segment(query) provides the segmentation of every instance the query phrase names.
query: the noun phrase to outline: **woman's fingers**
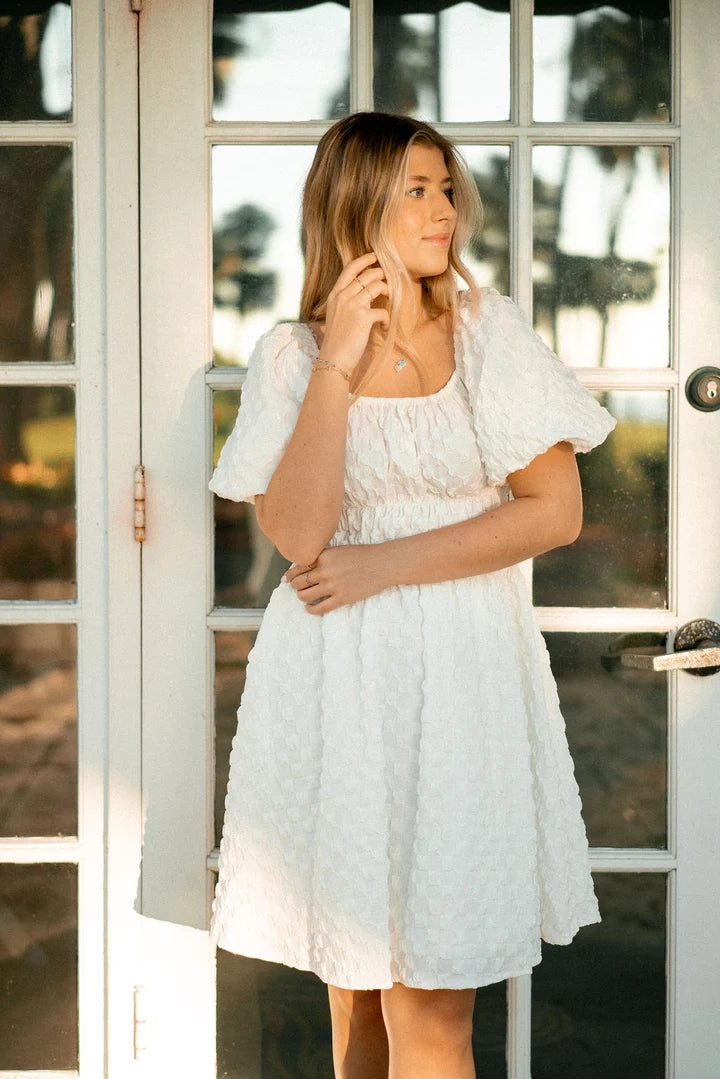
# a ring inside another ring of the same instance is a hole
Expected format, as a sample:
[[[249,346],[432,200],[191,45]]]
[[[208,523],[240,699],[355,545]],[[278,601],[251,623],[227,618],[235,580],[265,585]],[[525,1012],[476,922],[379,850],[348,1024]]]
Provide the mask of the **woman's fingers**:
[[[343,289],[362,272],[370,267],[377,262],[377,257],[374,252],[368,252],[345,265],[336,282],[335,289]]]

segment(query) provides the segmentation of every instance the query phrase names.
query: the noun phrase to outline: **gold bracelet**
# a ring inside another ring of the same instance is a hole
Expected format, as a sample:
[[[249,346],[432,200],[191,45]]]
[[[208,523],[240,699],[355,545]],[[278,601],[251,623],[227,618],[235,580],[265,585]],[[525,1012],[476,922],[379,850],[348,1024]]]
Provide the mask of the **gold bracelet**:
[[[351,379],[350,374],[339,366],[326,360],[318,359],[313,362],[311,372],[322,371],[336,371],[341,374],[344,379],[349,383]]]

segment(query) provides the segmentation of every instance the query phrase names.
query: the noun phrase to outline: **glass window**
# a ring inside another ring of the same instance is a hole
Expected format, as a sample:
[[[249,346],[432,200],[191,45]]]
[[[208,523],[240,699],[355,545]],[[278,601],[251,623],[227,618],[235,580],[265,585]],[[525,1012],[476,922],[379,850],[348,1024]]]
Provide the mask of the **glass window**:
[[[582,928],[570,946],[543,945],[543,960],[533,971],[532,1032],[532,1079],[557,1079],[561,1076],[612,1079],[625,1079],[629,1076],[657,1079],[665,1078],[666,952],[666,878],[664,874],[641,873],[598,873],[594,880],[603,922]]]
[[[547,633],[546,638],[583,806],[583,815],[591,847],[666,847],[667,743],[667,674],[622,667],[617,649],[627,644],[627,650],[666,652],[666,636],[640,635],[631,642],[618,635],[583,633]]]
[[[464,145],[460,147],[474,178],[483,203],[483,219],[481,232],[465,255],[465,260],[480,286],[493,286],[505,295],[509,292],[509,244],[510,238],[509,217],[510,169],[510,152],[508,147],[491,145]]]
[[[76,697],[76,629],[74,625],[52,624],[0,625],[0,836],[49,836],[77,834],[77,720]]]
[[[539,121],[660,122],[670,120],[670,0],[655,0],[650,6],[643,0],[623,0],[622,5],[586,1],[570,5],[536,3],[533,24],[534,81],[534,118]]]
[[[0,14],[0,121],[25,121],[70,120],[72,107],[72,19],[70,2],[54,3],[50,0],[37,0],[33,4],[11,3],[10,9],[31,9],[29,14]]]
[[[279,321],[297,318],[303,277],[303,262],[300,247],[300,209],[304,182],[314,155],[314,146],[216,146],[213,151],[213,234],[214,266],[213,361],[219,365],[245,365],[258,338]]]
[[[0,363],[38,361],[73,362],[73,284],[72,261],[73,250],[72,153],[68,147],[32,145],[0,145],[0,204],[3,208],[0,227]]]
[[[349,5],[336,2],[283,6],[279,4],[275,10],[253,10],[253,4],[226,1],[215,5],[213,25],[213,119],[220,121],[245,120],[283,121],[336,119],[349,111],[349,56],[350,28]]]
[[[539,606],[662,607],[667,605],[668,529],[668,394],[663,391],[615,391],[597,396],[619,422],[604,444],[589,454],[577,455],[584,496],[584,524],[578,540],[570,546],[558,548],[537,558],[534,563],[534,602]]]
[[[74,598],[76,593],[75,554],[75,396],[72,387],[30,386],[5,386],[0,388],[0,583],[0,599],[49,600]]]
[[[612,146],[543,146],[533,151],[534,182],[534,316],[536,329],[569,365],[584,367],[666,367],[669,362],[669,249],[670,221],[669,152],[666,147]]]
[[[76,1071],[78,1064],[77,941],[77,869],[74,865],[24,864],[0,865],[0,982],[0,1073],[7,1074],[29,1071]]]
[[[229,771],[229,760],[231,748],[237,725],[237,713],[245,683],[245,676],[249,654],[255,642],[256,632],[239,631],[235,632],[216,632],[215,637],[215,845],[219,846],[221,835]]]
[[[374,0],[374,86],[375,106],[378,110],[409,115],[427,121],[476,122],[508,119],[510,107],[510,26],[509,3],[464,2],[446,5],[425,3],[410,6],[410,11],[388,0]]]

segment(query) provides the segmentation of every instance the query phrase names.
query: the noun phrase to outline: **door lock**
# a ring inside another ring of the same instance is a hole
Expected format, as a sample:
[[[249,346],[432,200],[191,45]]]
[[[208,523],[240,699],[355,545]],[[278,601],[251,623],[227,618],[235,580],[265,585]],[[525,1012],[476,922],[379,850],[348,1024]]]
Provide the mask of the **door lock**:
[[[689,376],[685,389],[686,397],[692,406],[701,411],[715,411],[720,409],[720,369],[713,367],[703,367],[698,369]]]

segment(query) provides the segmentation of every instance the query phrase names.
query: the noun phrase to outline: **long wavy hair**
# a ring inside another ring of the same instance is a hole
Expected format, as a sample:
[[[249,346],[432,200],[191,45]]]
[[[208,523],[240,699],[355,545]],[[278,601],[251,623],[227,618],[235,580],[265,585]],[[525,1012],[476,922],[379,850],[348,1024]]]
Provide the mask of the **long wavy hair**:
[[[432,318],[448,312],[454,327],[458,307],[457,276],[466,281],[475,306],[480,295],[472,275],[459,254],[472,236],[481,226],[482,208],[477,188],[462,157],[451,143],[427,124],[404,116],[362,112],[351,115],[333,125],[320,140],[304,189],[302,230],[305,276],[299,315],[307,323],[324,319],[328,297],[344,265],[372,249],[385,274],[389,292],[387,303],[390,319],[387,331],[375,330],[381,336],[378,354],[355,389],[356,397],[395,347],[413,357],[411,346],[399,336],[398,323],[403,282],[411,282],[392,241],[392,224],[404,196],[410,148],[418,143],[440,149],[453,187],[457,217],[445,273],[422,279],[424,304]]]

